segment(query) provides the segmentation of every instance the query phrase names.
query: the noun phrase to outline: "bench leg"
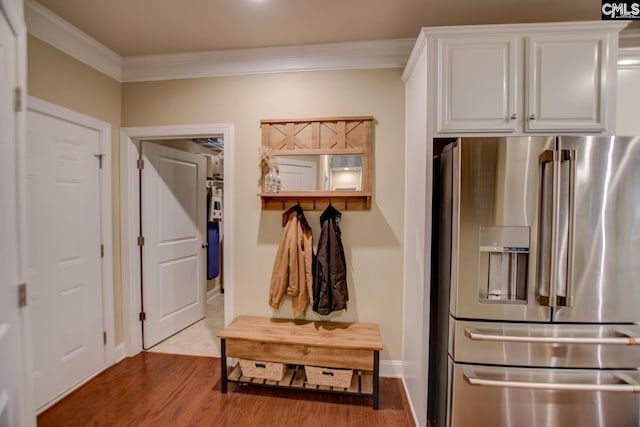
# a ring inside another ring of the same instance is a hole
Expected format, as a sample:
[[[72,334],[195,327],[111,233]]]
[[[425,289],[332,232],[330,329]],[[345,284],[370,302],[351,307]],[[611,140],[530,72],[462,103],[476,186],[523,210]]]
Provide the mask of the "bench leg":
[[[221,393],[227,393],[227,371],[226,348],[226,341],[223,337],[221,340]]]
[[[379,351],[375,350],[374,353],[374,361],[373,384],[373,409],[376,410],[379,408]]]

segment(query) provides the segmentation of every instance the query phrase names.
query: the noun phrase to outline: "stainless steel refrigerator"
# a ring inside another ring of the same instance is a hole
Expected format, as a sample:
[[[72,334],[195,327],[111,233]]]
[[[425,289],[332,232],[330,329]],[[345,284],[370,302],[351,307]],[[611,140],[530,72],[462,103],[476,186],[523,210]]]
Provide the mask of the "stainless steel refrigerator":
[[[433,277],[428,418],[433,427],[446,426],[612,426],[640,426],[640,223],[640,137],[555,137],[462,138],[446,146],[436,162],[433,253],[437,260]]]

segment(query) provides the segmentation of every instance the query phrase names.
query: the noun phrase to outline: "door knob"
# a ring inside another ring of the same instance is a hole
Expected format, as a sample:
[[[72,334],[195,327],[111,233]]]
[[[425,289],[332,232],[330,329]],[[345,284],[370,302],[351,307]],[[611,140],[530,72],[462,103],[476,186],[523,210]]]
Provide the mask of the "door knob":
[[[204,242],[206,243],[202,243],[201,247],[203,248],[207,248],[208,247],[208,243]]]
[[[535,114],[531,114],[529,117],[529,120],[536,120],[536,116]]]

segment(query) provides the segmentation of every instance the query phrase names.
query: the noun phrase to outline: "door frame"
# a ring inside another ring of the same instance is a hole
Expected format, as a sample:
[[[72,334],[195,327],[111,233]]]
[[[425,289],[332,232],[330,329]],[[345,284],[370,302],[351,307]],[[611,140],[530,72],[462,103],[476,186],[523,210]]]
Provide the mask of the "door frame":
[[[16,73],[14,84],[21,90],[17,97],[21,104],[20,108],[16,108],[13,117],[16,123],[15,140],[2,142],[15,145],[15,201],[1,200],[2,203],[15,203],[17,236],[16,258],[17,262],[16,269],[18,284],[27,283],[26,234],[26,182],[23,178],[26,170],[26,107],[25,109],[27,86],[27,32],[22,3],[10,0],[0,0],[0,14],[3,14],[16,35],[16,56],[11,58],[6,58],[15,68]],[[29,319],[31,306],[27,305],[18,309],[17,324],[13,326],[18,330],[19,339],[18,346],[14,350],[19,357],[21,363],[15,367],[19,384],[17,388],[18,395],[12,397],[13,402],[9,403],[15,411],[15,420],[21,425],[28,427],[36,426],[37,422],[35,410],[33,406],[34,396],[31,378],[32,358],[31,332]]]
[[[96,131],[99,136],[99,147],[100,153],[105,155],[102,158],[102,171],[100,175],[101,228],[100,230],[102,243],[105,249],[102,264],[101,278],[103,317],[103,328],[107,335],[104,350],[104,368],[113,364],[116,358],[115,353],[115,327],[114,304],[113,267],[113,230],[112,199],[111,124],[43,100],[31,96],[27,97],[27,110],[68,122]],[[25,162],[29,161],[25,157]]]
[[[231,168],[233,164],[233,146],[234,128],[232,123],[219,124],[170,125],[166,126],[134,127],[124,127],[120,129],[120,188],[122,299],[123,335],[126,356],[134,356],[142,351],[142,324],[139,318],[141,303],[141,264],[140,253],[137,241],[139,230],[140,206],[139,172],[137,166],[139,142],[168,139],[186,139],[207,137],[222,134],[224,139],[223,157],[227,166],[223,171],[223,178],[225,182],[223,210],[223,220],[224,250],[223,265],[225,281],[224,316],[225,325],[229,324],[233,318],[233,209],[233,184]]]

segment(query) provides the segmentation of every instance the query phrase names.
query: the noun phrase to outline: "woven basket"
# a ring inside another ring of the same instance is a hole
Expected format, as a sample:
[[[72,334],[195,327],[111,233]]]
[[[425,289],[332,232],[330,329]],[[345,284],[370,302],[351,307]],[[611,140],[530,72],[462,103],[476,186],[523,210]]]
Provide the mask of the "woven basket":
[[[339,387],[340,388],[347,388],[350,386],[353,373],[353,369],[343,369],[329,368],[309,366],[305,365],[305,370],[307,383],[315,385]]]
[[[239,363],[242,371],[242,375],[253,378],[261,378],[276,381],[280,381],[284,375],[286,367],[283,363],[259,361],[252,360],[240,359]]]

